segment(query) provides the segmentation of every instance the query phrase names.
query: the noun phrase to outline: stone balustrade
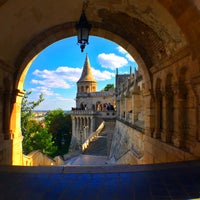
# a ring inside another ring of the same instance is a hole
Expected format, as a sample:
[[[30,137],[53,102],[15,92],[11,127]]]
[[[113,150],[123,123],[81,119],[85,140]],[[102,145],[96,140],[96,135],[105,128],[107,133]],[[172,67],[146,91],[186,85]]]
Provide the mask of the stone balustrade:
[[[91,134],[85,141],[82,145],[82,151],[83,151],[88,148],[88,147],[90,143],[91,142],[95,140],[97,138],[104,127],[105,126],[105,122],[103,121],[95,132],[91,133]]]
[[[96,113],[96,111],[92,110],[72,110],[72,114],[75,115],[92,115]]]

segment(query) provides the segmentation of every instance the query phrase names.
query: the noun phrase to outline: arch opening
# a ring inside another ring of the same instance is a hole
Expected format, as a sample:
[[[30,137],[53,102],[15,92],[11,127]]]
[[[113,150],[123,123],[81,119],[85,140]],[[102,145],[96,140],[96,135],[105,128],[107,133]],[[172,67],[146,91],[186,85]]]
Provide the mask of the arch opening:
[[[21,72],[22,70],[21,77],[19,76],[17,77],[20,77],[18,83],[18,89],[19,91],[23,91],[23,86],[26,74],[27,74],[27,72],[29,69],[31,65],[36,59],[38,55],[38,54],[34,56],[36,57],[33,57],[31,61],[27,64],[27,65],[23,70],[23,67],[21,67]],[[14,119],[16,124],[18,124],[18,129],[20,128],[20,124],[19,120],[18,123],[15,119],[16,113],[15,111],[13,115],[12,113],[12,120]],[[20,107],[18,107],[18,109],[17,113],[20,113]],[[24,60],[26,60],[29,58],[24,58]],[[89,119],[91,120],[90,117]],[[29,54],[28,55],[29,57]]]

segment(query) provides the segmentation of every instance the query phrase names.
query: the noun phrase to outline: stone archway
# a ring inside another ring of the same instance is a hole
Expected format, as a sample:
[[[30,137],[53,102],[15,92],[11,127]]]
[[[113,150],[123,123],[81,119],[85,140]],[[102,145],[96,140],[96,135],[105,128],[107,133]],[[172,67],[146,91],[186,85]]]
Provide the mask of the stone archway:
[[[54,26],[51,30],[47,30],[48,34],[49,34],[47,38],[43,37],[46,33],[46,31],[38,36],[34,39],[28,44],[26,46],[19,56],[15,66],[19,68],[15,85],[18,92],[16,95],[16,103],[14,104],[12,113],[11,117],[10,130],[12,130],[13,135],[16,135],[16,144],[13,148],[13,152],[19,152],[16,154],[20,155],[21,147],[20,143],[22,142],[20,119],[21,105],[21,101],[24,93],[23,88],[24,81],[26,74],[32,63],[37,56],[37,54],[49,45],[61,39],[67,35],[69,37],[73,35],[75,30],[74,29],[74,22],[67,25],[61,25],[59,30],[56,34],[54,30],[59,28]],[[146,81],[146,91],[150,90],[151,86],[151,80],[150,75],[148,69],[145,64],[145,63],[139,54],[133,46],[129,44],[128,49],[132,56],[136,61]],[[125,47],[128,42],[117,35],[106,30],[99,28],[94,27],[92,31],[93,35],[106,38],[112,40],[120,45],[125,48]],[[15,153],[12,154],[15,155],[16,159],[14,159],[13,164],[18,164],[19,156],[17,158]],[[66,32],[66,26],[69,27]],[[67,33],[65,36],[63,33]],[[54,37],[51,36],[54,35]]]
[[[120,45],[128,51],[134,58],[140,67],[145,77],[146,82],[145,86],[147,101],[149,105],[146,109],[149,112],[147,128],[152,131],[154,127],[152,123],[154,119],[152,108],[153,89],[152,84],[158,76],[163,77],[168,68],[175,74],[173,69],[177,68],[184,63],[188,68],[192,67],[193,71],[187,77],[186,83],[194,82],[195,86],[195,92],[199,94],[199,47],[199,27],[197,26],[200,17],[199,10],[199,3],[194,0],[188,0],[177,2],[165,0],[149,1],[144,0],[103,1],[94,0],[88,8],[86,13],[93,26],[91,33],[93,35],[112,40]],[[47,4],[45,0],[41,2],[36,1],[30,2],[23,0],[19,3],[6,1],[2,5],[0,2],[0,17],[7,20],[0,21],[2,27],[0,41],[0,61],[1,71],[3,74],[1,78],[2,82],[1,86],[3,90],[5,77],[9,76],[10,83],[12,86],[11,114],[9,139],[12,136],[13,150],[20,157],[20,148],[16,148],[20,142],[20,128],[19,124],[20,116],[20,102],[23,95],[23,80],[31,61],[39,52],[52,43],[63,38],[76,35],[75,22],[79,16],[81,10],[82,4],[76,0],[67,2],[63,0],[56,3]],[[4,147],[0,152],[0,156],[3,163],[8,163],[5,158],[7,154],[3,152],[12,149],[12,144],[8,147]],[[9,11],[15,7],[15,12],[10,15]],[[199,122],[199,116],[197,113],[195,121]],[[192,60],[186,60],[185,57],[192,57]],[[0,138],[3,145],[7,142],[2,139]],[[15,165],[21,161],[13,161]],[[199,99],[197,105],[199,110]],[[197,131],[199,135],[199,125]]]

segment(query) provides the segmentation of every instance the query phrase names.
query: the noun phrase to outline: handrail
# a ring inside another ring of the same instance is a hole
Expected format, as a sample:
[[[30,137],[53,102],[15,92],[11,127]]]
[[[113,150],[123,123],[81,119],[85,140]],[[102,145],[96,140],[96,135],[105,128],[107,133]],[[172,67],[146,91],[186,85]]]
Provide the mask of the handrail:
[[[90,142],[94,141],[94,139],[98,137],[100,132],[101,132],[105,125],[105,124],[104,120],[99,126],[96,131],[90,134],[90,135],[85,141],[82,145],[82,151],[84,151],[89,146]]]

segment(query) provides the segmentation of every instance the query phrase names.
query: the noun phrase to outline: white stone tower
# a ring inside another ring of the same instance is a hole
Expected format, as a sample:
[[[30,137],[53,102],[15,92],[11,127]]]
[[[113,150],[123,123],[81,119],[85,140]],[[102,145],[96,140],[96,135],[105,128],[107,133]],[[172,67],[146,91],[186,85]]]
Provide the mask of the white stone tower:
[[[97,83],[92,73],[92,70],[88,56],[87,54],[86,57],[81,76],[77,83],[76,107],[76,108],[72,109],[72,137],[71,148],[73,149],[73,144],[79,144],[79,146],[84,143],[91,134],[93,134],[96,130],[101,124],[104,120],[105,117],[114,117],[113,110],[109,113],[106,109],[106,105],[113,104],[115,100],[114,90],[110,91],[99,91],[101,92],[96,91],[97,87]]]

